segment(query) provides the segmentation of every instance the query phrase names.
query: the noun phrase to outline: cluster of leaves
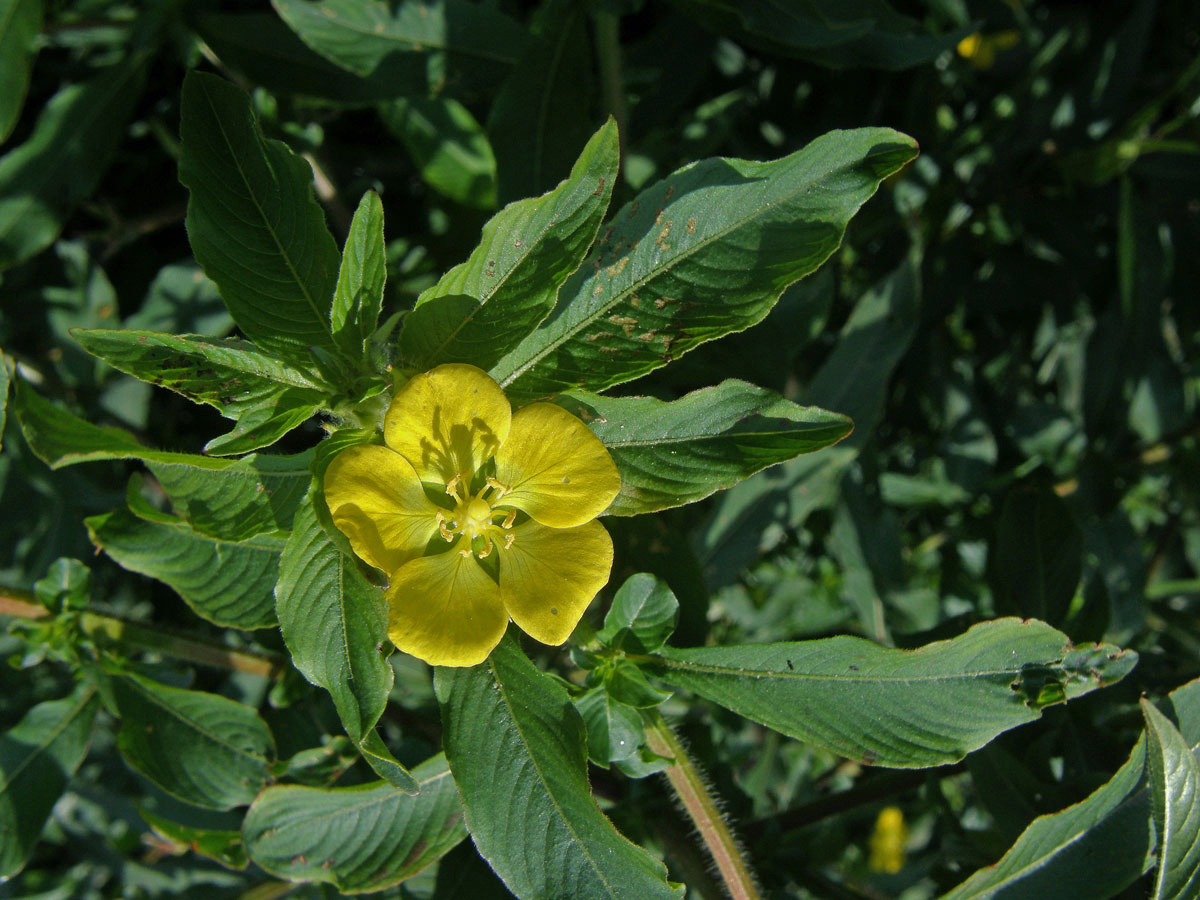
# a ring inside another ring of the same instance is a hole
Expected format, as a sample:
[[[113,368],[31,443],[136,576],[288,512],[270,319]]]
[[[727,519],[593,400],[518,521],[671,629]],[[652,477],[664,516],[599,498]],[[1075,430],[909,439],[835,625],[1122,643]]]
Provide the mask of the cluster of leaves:
[[[0,896],[308,896],[381,890],[398,897],[712,897],[721,889],[686,833],[696,824],[728,889],[786,896],[944,898],[1083,896],[1193,897],[1200,874],[1200,687],[1200,509],[1195,493],[1200,321],[1186,298],[1200,222],[1200,26],[1185,0],[1135,0],[1098,11],[1051,4],[927,1],[902,14],[885,2],[502,3],[275,0],[270,10],[215,3],[0,0],[0,165],[2,614],[12,618],[0,648],[12,661],[0,710]],[[338,449],[372,440],[395,382],[448,361],[486,368],[516,405],[548,397],[580,416],[611,451],[623,484],[604,521],[619,548],[612,583],[565,649],[524,647],[511,633],[481,667],[435,670],[388,650],[381,588],[330,523],[320,477]],[[866,859],[872,821],[890,803],[909,822],[890,872]],[[750,849],[733,845],[710,794],[716,793]],[[664,776],[694,823],[686,823],[659,786]]]

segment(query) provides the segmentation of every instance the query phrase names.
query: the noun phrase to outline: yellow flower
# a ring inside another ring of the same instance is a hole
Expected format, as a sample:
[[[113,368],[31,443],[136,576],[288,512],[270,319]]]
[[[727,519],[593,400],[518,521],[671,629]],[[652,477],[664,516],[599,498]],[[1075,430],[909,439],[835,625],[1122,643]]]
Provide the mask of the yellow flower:
[[[389,637],[398,648],[435,665],[468,666],[482,662],[503,636],[510,618],[528,634],[547,645],[565,642],[596,593],[608,580],[613,554],[611,538],[595,518],[613,501],[621,479],[605,446],[577,417],[551,403],[535,403],[513,412],[502,390],[485,372],[471,365],[449,364],[417,376],[397,390],[383,424],[385,444],[346,448],[331,461],[323,483],[333,520],[362,559],[388,574]]]
[[[992,67],[998,54],[1019,44],[1021,37],[1020,32],[1015,30],[1007,30],[986,36],[979,33],[972,34],[962,39],[956,46],[958,54],[968,60],[977,69],[988,69]]]
[[[898,807],[888,806],[880,811],[869,841],[870,852],[868,865],[873,871],[894,874],[902,869],[905,861],[908,832],[902,811]]]

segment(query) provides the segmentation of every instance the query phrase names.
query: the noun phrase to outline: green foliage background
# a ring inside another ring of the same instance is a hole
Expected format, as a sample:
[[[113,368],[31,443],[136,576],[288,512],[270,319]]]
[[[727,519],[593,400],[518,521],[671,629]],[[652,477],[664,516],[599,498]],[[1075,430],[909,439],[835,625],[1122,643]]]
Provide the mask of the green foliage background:
[[[6,802],[50,816],[41,840],[0,897],[314,897],[379,888],[370,860],[392,860],[387,897],[507,896],[456,820],[448,764],[494,751],[472,714],[443,720],[437,709],[483,710],[494,695],[481,672],[439,673],[399,654],[368,672],[391,701],[350,730],[347,697],[318,690],[320,654],[265,626],[286,615],[288,588],[311,578],[371,590],[342,553],[289,558],[321,525],[301,509],[315,446],[337,419],[312,383],[272,381],[270,414],[230,431],[225,397],[200,406],[101,363],[94,328],[192,335],[221,348],[235,326],[212,280],[224,245],[197,243],[205,208],[188,207],[188,131],[179,145],[184,74],[197,67],[247,91],[263,133],[306,158],[317,175],[310,223],[353,249],[352,219],[366,191],[363,218],[386,214],[384,322],[418,303],[432,330],[486,279],[491,256],[473,257],[483,224],[505,204],[555,189],[610,114],[620,127],[621,162],[609,216],[684,164],[700,189],[775,170],[708,159],[779,160],[834,130],[884,126],[914,137],[921,153],[866,202],[828,263],[726,329],[739,332],[683,353],[707,323],[699,314],[668,368],[639,368],[637,338],[614,327],[629,372],[565,401],[599,418],[621,397],[638,395],[644,423],[666,402],[732,378],[854,419],[848,439],[752,475],[730,470],[674,510],[604,519],[619,549],[612,580],[588,621],[614,647],[627,603],[660,615],[623,647],[643,668],[526,647],[540,667],[574,675],[595,796],[622,834],[651,853],[628,864],[666,891],[656,859],[697,898],[721,896],[714,875],[657,775],[653,753],[620,757],[617,738],[638,739],[640,709],[661,705],[708,777],[768,897],[1061,897],[1064,877],[1088,874],[1087,897],[1194,897],[1196,825],[1165,815],[1200,779],[1194,752],[1200,739],[1200,526],[1197,391],[1200,386],[1200,14],[1189,0],[1082,3],[946,0],[724,4],[706,0],[384,3],[55,2],[0,0],[0,343],[8,407],[0,459],[0,580],[6,600],[50,607],[51,617],[4,619],[0,767],[9,777],[41,715],[63,727],[31,797],[6,788]],[[784,677],[801,656],[749,654],[730,645],[771,643],[818,657],[852,634],[891,648],[917,648],[968,633],[1005,647],[1044,638],[1063,659],[1019,685],[1025,725],[996,737],[953,732],[976,698],[946,685],[899,690],[877,706],[818,684],[813,701]],[[342,870],[307,865],[274,831],[307,815],[306,792],[337,782],[381,823]],[[840,756],[838,706],[847,720],[928,717],[962,752],[890,764],[940,767],[894,772]],[[1004,615],[1041,620],[1080,645],[1099,640],[1138,652],[1139,665],[1118,684],[1076,699],[1071,676],[1096,670],[1052,632],[966,630]],[[220,499],[263,518],[210,517],[181,455],[254,451],[262,429],[282,435],[270,458],[212,461],[250,492]],[[70,452],[97,461],[51,470],[34,450],[61,437],[52,411],[22,434],[12,410],[19,401],[128,431],[88,433]],[[180,522],[164,512],[166,496],[195,531],[235,546],[227,559],[200,545],[158,581],[137,576]],[[162,706],[195,709],[237,745],[211,748],[194,736],[152,738],[129,726]],[[116,636],[135,669],[101,699],[71,677],[81,656]],[[884,805],[899,805],[908,823],[907,860],[897,873],[868,865],[871,828]],[[494,665],[548,708],[567,701],[563,684],[534,678],[510,638]],[[552,847],[542,850],[551,881],[495,866],[520,896],[553,896],[574,874]],[[370,374],[342,369],[337,354],[371,336],[350,320],[315,367],[347,384],[346,407]],[[395,322],[389,341],[365,348],[380,369],[392,345],[417,361],[431,351],[414,324]],[[647,460],[640,498],[687,492],[668,459]],[[336,248],[316,242],[304,257],[344,310]],[[304,357],[311,335],[241,324],[282,356]],[[749,386],[703,399],[732,420],[761,401]],[[163,792],[194,772],[182,745],[225,780]],[[481,333],[439,352],[476,353],[503,325],[482,315]],[[760,691],[728,690],[721,672],[764,670]],[[512,377],[514,400],[560,389],[547,379]],[[267,780],[285,782],[244,820],[239,810]],[[755,292],[720,283],[707,295],[732,307]],[[680,604],[672,649],[657,653],[670,633],[666,588]],[[272,509],[252,505],[261,478],[271,484]],[[285,168],[298,162],[270,143],[266,157]],[[786,248],[795,235],[783,228],[763,246]],[[1087,799],[1069,818],[1034,820]],[[464,261],[452,291],[438,278]],[[563,290],[589,286],[587,266]],[[570,274],[537,271],[555,287]]]

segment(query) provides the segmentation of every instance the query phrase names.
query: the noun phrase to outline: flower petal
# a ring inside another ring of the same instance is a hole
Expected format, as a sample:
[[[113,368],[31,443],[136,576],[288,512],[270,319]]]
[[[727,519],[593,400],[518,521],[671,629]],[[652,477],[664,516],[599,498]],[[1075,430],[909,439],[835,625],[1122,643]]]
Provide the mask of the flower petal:
[[[419,556],[437,529],[436,515],[439,508],[428,499],[413,467],[400,455],[385,447],[374,445],[349,447],[336,455],[330,463],[324,477],[324,492],[334,523],[348,538],[355,552],[368,563],[389,573],[393,572],[410,559]]]
[[[608,580],[613,558],[613,546],[610,536],[601,524],[594,521],[569,529],[549,528],[531,520],[514,530],[515,539],[510,548],[500,551],[500,589],[505,609],[520,628],[537,640],[550,645],[562,644],[575,628],[589,603]]]
[[[514,413],[508,436],[496,454],[497,480],[512,490],[497,502],[502,506],[513,506],[524,511],[540,523],[557,528],[576,526],[595,518],[610,504],[620,490],[620,476],[605,446],[580,419],[553,403],[534,403]]]
[[[512,415],[510,404],[500,388],[483,370],[464,364],[447,364],[415,376],[397,391],[386,416],[384,434],[387,445],[405,457],[417,472],[422,481],[446,483],[459,473],[475,470],[492,455],[508,435]]]
[[[508,617],[500,598],[500,590],[474,558],[465,558],[457,551],[452,550],[436,555],[416,558],[396,572],[386,594],[389,607],[389,637],[398,648],[433,665],[471,666],[482,662],[501,639],[507,627]]]

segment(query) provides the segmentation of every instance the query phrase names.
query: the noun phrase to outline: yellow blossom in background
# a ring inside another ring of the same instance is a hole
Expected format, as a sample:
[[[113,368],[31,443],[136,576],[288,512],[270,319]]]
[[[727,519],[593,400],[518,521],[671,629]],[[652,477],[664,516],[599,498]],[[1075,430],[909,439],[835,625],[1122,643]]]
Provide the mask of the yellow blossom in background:
[[[869,856],[868,865],[872,871],[894,874],[901,870],[905,862],[908,831],[902,811],[897,806],[888,806],[880,811],[869,841]]]
[[[564,642],[597,592],[608,581],[613,555],[612,539],[595,519],[612,501],[620,489],[620,476],[606,448],[581,420],[552,403],[535,403],[514,412],[500,387],[480,368],[452,363],[417,376],[396,391],[384,422],[385,446],[369,445],[346,448],[333,459],[324,477],[324,491],[334,521],[362,559],[388,574],[389,637],[399,649],[435,665],[468,666],[482,662],[503,636],[510,619],[533,638],[550,645]]]
[[[972,34],[962,39],[957,45],[956,49],[959,55],[968,60],[977,69],[988,69],[992,67],[998,53],[1016,46],[1020,41],[1020,31],[1010,29],[986,36],[979,33]]]

